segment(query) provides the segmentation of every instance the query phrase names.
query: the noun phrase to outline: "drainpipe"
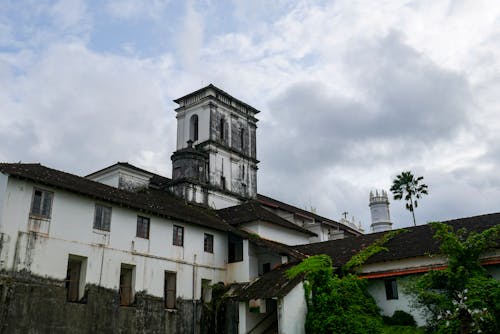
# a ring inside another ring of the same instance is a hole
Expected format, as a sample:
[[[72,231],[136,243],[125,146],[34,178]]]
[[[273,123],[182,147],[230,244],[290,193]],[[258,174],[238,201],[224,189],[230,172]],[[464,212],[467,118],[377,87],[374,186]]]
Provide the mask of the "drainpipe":
[[[192,333],[195,334],[196,330],[196,303],[195,299],[196,285],[196,259],[197,255],[195,253],[194,255],[193,269],[192,278],[193,279],[192,286],[192,293],[193,313],[193,322],[192,320],[193,325],[192,329]]]

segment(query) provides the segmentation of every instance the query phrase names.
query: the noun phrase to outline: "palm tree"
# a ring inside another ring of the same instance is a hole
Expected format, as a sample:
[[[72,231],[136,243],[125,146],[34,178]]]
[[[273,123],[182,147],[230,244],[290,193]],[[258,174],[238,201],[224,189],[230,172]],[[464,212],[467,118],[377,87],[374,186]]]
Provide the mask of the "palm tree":
[[[419,184],[419,182],[423,180],[422,176],[415,178],[413,174],[409,170],[396,176],[390,189],[393,194],[394,200],[399,200],[403,199],[408,202],[406,204],[406,209],[412,213],[414,224],[416,227],[416,221],[415,217],[414,210],[418,205],[417,199],[420,199],[422,195],[427,195],[428,191],[427,190],[428,186],[424,184]]]

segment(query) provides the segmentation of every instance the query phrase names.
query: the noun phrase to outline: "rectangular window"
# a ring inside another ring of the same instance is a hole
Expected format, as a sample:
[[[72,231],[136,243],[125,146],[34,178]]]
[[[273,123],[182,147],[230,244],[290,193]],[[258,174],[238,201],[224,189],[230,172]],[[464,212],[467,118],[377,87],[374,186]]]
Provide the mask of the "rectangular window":
[[[241,128],[240,131],[240,143],[241,147],[240,145],[241,150],[244,150],[244,142],[245,132],[243,128]]]
[[[120,272],[120,284],[119,288],[120,300],[120,306],[130,306],[133,302],[133,273],[134,269],[133,266],[128,266],[122,264]]]
[[[243,239],[233,234],[229,234],[228,239],[228,262],[230,263],[243,261]]]
[[[225,128],[224,130],[225,123],[224,118],[221,118],[220,121],[220,136],[221,140],[224,140],[225,138]]]
[[[396,279],[387,279],[386,281],[385,279],[385,284],[386,296],[387,300],[391,300],[398,299],[398,292],[397,283]]]
[[[69,255],[67,269],[67,274],[65,282],[67,294],[67,301],[72,302],[77,302],[81,300],[83,296],[85,287],[85,268],[86,258]]]
[[[206,252],[213,253],[213,235],[205,233],[204,236],[204,251]]]
[[[201,282],[201,301],[204,303],[209,303],[211,300],[212,291],[211,284],[211,280],[207,279],[202,279]]]
[[[137,216],[137,223],[136,236],[140,238],[149,239],[150,223],[150,218],[145,217],[141,216]]]
[[[51,215],[51,209],[52,205],[53,193],[48,191],[35,188],[33,194],[30,213],[30,217],[48,219],[50,219]]]
[[[221,188],[224,190],[226,189],[226,178],[223,176],[220,177]]]
[[[270,271],[271,271],[271,263],[264,263],[263,266],[263,272],[264,274]]]
[[[173,309],[176,308],[176,273],[174,272],[165,272],[164,287],[164,298],[165,308],[169,309]]]
[[[102,205],[96,204],[95,207],[95,211],[93,228],[96,229],[104,231],[110,231],[111,210],[111,207],[104,206]]]
[[[173,227],[173,245],[179,246],[183,246],[184,227],[175,225]]]

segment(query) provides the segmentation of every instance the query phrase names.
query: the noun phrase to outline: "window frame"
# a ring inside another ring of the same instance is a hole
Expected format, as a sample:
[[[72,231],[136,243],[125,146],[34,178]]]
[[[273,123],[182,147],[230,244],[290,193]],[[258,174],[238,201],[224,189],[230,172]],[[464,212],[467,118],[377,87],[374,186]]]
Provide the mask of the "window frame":
[[[173,245],[183,247],[184,243],[184,227],[179,225],[175,225],[174,223],[173,228],[173,238],[172,243]],[[179,235],[178,231],[180,231],[180,237],[179,239]],[[180,242],[179,240],[180,238]]]
[[[38,219],[51,220],[52,208],[53,204],[54,192],[43,189],[42,188],[34,187],[33,190],[30,208],[29,215],[30,218]],[[39,205],[38,212],[34,212],[34,207],[36,195],[36,192],[41,192],[40,202]],[[47,200],[49,201],[48,208],[48,213],[43,213],[45,205]]]
[[[148,217],[137,215],[136,232],[136,237],[140,238],[147,239],[149,240],[150,236],[150,229],[151,219]],[[140,233],[144,232],[141,227],[141,229],[140,230],[139,225],[144,223],[145,220],[147,222],[146,227],[145,236]]]
[[[110,232],[111,221],[112,217],[112,207],[104,205],[105,204],[95,203],[94,214],[93,229],[105,232]],[[105,217],[105,210],[109,210],[109,221],[106,226],[105,221],[104,223]],[[100,220],[99,224],[97,224],[97,216],[98,208],[101,208],[101,214],[99,218]]]
[[[214,234],[204,233],[204,252],[211,253],[213,254],[214,253],[213,249],[214,245]]]
[[[389,300],[399,300],[398,291],[397,279],[395,278],[390,278],[385,280],[384,281],[386,295],[386,299]]]
[[[164,308],[167,309],[176,309],[177,289],[177,272],[165,271],[164,274],[164,286],[163,290],[164,294]],[[168,282],[173,282],[175,283],[173,287],[169,286]],[[173,293],[173,298],[171,299],[167,298]]]

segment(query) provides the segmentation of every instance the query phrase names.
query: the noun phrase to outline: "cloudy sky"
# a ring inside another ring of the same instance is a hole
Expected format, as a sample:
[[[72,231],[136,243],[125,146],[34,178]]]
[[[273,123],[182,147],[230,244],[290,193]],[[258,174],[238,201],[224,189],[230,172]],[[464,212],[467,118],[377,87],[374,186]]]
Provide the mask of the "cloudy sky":
[[[389,189],[393,178],[406,169],[423,176],[430,189],[416,211],[418,223],[500,211],[500,2],[488,0],[343,1],[215,0],[190,1],[162,0],[85,1],[81,0],[41,1],[0,0],[0,162],[39,162],[47,166],[82,175],[119,161],[126,161],[170,177],[171,171],[170,156],[175,146],[175,98],[212,83],[262,111],[258,128],[259,192],[339,220],[345,210],[368,229],[370,219],[367,196],[372,189]],[[391,202],[391,214],[396,227],[412,225],[411,218],[401,202]]]

